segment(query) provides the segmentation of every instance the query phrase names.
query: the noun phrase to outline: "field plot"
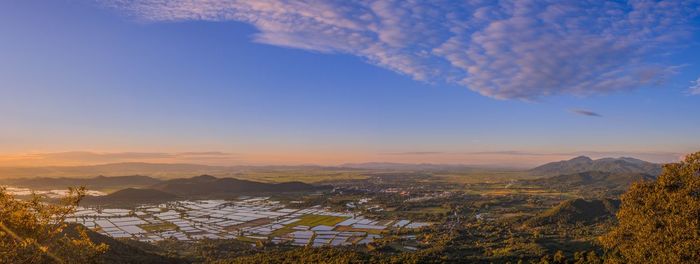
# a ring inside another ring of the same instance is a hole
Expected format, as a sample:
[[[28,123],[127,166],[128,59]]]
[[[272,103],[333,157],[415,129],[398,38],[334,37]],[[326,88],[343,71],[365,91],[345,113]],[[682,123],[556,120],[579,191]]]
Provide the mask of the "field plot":
[[[331,216],[325,215],[304,215],[297,221],[293,223],[296,226],[300,225],[313,226],[324,225],[329,226],[333,226],[347,219],[346,217]]]
[[[149,206],[142,206],[134,210],[81,208],[69,220],[86,226],[106,235],[119,238],[132,238],[147,242],[152,242],[172,238],[185,241],[203,239],[237,239],[248,242],[269,241],[276,243],[287,243],[300,246],[334,246],[369,243],[381,237],[381,233],[388,230],[404,228],[419,228],[430,224],[403,220],[373,220],[345,212],[333,212],[319,206],[302,209],[287,208],[278,201],[273,201],[266,197],[256,197],[231,201],[217,200],[181,201]]]

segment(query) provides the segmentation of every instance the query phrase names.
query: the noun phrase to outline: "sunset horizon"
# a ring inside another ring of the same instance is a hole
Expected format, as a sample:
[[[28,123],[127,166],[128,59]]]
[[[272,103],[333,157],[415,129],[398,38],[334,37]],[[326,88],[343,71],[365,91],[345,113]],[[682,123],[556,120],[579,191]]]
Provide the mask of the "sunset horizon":
[[[513,168],[531,168],[545,163],[570,159],[575,157],[584,156],[595,159],[606,158],[634,158],[656,163],[677,162],[690,153],[658,152],[636,152],[614,151],[599,152],[593,151],[559,152],[487,151],[481,152],[391,152],[366,154],[360,153],[350,153],[343,155],[335,155],[331,152],[325,154],[310,155],[298,152],[282,153],[262,153],[256,154],[232,153],[216,151],[164,152],[105,152],[83,151],[67,151],[63,152],[35,152],[15,154],[0,154],[0,167],[32,167],[55,166],[88,166],[123,163],[193,164],[215,166],[301,166],[306,165],[329,166],[338,166],[351,163],[388,163],[461,165],[478,167]]]

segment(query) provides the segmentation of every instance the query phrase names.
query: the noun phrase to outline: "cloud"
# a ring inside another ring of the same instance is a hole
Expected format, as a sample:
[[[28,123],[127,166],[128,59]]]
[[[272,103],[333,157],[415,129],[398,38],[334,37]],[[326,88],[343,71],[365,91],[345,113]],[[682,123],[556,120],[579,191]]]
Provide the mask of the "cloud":
[[[688,90],[691,95],[700,95],[700,78],[699,78],[696,80],[691,82],[692,84],[690,88],[689,86],[689,90]]]
[[[586,116],[597,117],[601,117],[603,116],[595,112],[587,110],[579,109],[573,109],[575,110],[571,110],[571,112],[577,114]]]
[[[399,156],[408,155],[429,155],[444,154],[444,152],[430,151],[415,151],[411,152],[397,152],[387,153],[383,153],[383,155],[395,155]]]
[[[249,24],[258,29],[254,42],[326,53],[339,53],[356,55],[370,63],[411,77],[416,80],[434,83],[448,83],[462,85],[480,94],[494,98],[531,100],[553,95],[569,94],[582,96],[626,90],[658,84],[668,75],[673,73],[673,66],[660,64],[656,56],[682,44],[692,34],[694,18],[698,17],[698,0],[638,1],[559,1],[549,0],[495,1],[388,1],[212,0],[100,0],[104,5],[125,12],[136,19],[155,22],[199,20],[212,21],[237,21]]]
[[[548,153],[531,152],[523,151],[506,150],[504,151],[491,151],[473,152],[469,152],[465,154],[474,155],[495,155],[514,156],[550,156],[554,154]]]
[[[154,152],[101,152],[79,151],[71,151],[67,152],[59,152],[39,153],[17,154],[0,156],[0,165],[30,165],[34,166],[39,165],[74,165],[95,164],[129,162],[149,162],[172,163],[192,163],[215,164],[230,164],[238,159],[238,155],[230,153],[218,152],[184,152],[176,153]]]
[[[42,160],[59,160],[63,161],[72,160],[98,161],[117,160],[133,160],[154,159],[171,158],[175,156],[173,154],[153,152],[128,152],[106,153],[102,153],[83,151],[71,151],[69,152],[41,153],[24,154],[24,157],[29,159]]]

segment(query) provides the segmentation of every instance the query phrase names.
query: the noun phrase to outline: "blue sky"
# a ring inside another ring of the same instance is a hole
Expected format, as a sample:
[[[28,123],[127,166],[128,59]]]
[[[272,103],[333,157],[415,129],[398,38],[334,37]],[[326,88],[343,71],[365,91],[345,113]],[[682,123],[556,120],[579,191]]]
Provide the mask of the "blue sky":
[[[700,78],[699,3],[695,1],[647,3],[560,1],[555,5],[542,1],[513,3],[486,1],[455,6],[451,0],[429,6],[411,1],[364,3],[355,2],[255,1],[29,1],[0,2],[0,144],[3,148],[0,164],[62,163],[96,161],[175,161],[231,164],[266,163],[309,163],[332,164],[363,161],[380,161],[526,165],[583,154],[595,156],[632,156],[666,162],[700,147],[700,94],[697,82]],[[215,153],[224,156],[202,159],[162,153]]]

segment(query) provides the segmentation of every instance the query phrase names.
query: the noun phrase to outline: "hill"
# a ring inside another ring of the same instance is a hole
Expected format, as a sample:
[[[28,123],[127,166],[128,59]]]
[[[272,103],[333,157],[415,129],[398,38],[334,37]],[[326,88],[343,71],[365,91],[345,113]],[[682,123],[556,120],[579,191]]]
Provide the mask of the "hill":
[[[587,224],[592,224],[597,222],[609,220],[613,218],[620,204],[619,200],[606,199],[586,200],[578,198],[562,202],[558,205],[528,220],[525,224],[529,226],[540,226],[554,224],[574,225],[578,223]]]
[[[86,196],[81,202],[82,205],[92,205],[126,207],[130,207],[139,206],[145,204],[153,204],[162,203],[179,199],[177,195],[172,194],[158,190],[150,189],[146,189],[126,188],[104,196]]]
[[[661,172],[662,165],[628,157],[618,158],[605,158],[594,160],[585,156],[580,156],[569,160],[554,162],[545,164],[532,169],[529,172],[534,175],[541,176],[552,176],[579,173],[589,171],[596,171],[614,173],[638,173],[647,174],[655,176]]]
[[[642,173],[617,173],[597,171],[586,171],[588,172],[583,172],[529,180],[522,180],[521,183],[537,185],[544,187],[561,190],[584,189],[601,189],[609,191],[623,191],[629,188],[633,182],[644,180],[653,180],[655,177],[651,175]]]
[[[235,194],[247,194],[276,193],[310,191],[327,188],[323,186],[316,186],[300,182],[266,183],[230,178],[218,178],[206,175],[196,177],[170,180],[162,182],[152,186],[151,188],[165,192],[187,197],[196,196],[226,195]]]
[[[0,180],[0,184],[26,188],[37,190],[44,190],[65,189],[69,187],[84,186],[91,190],[98,190],[131,187],[141,187],[153,185],[161,181],[152,177],[135,175],[136,176],[114,176],[112,177],[100,176],[92,178],[51,178],[47,177],[29,178],[19,178]]]

